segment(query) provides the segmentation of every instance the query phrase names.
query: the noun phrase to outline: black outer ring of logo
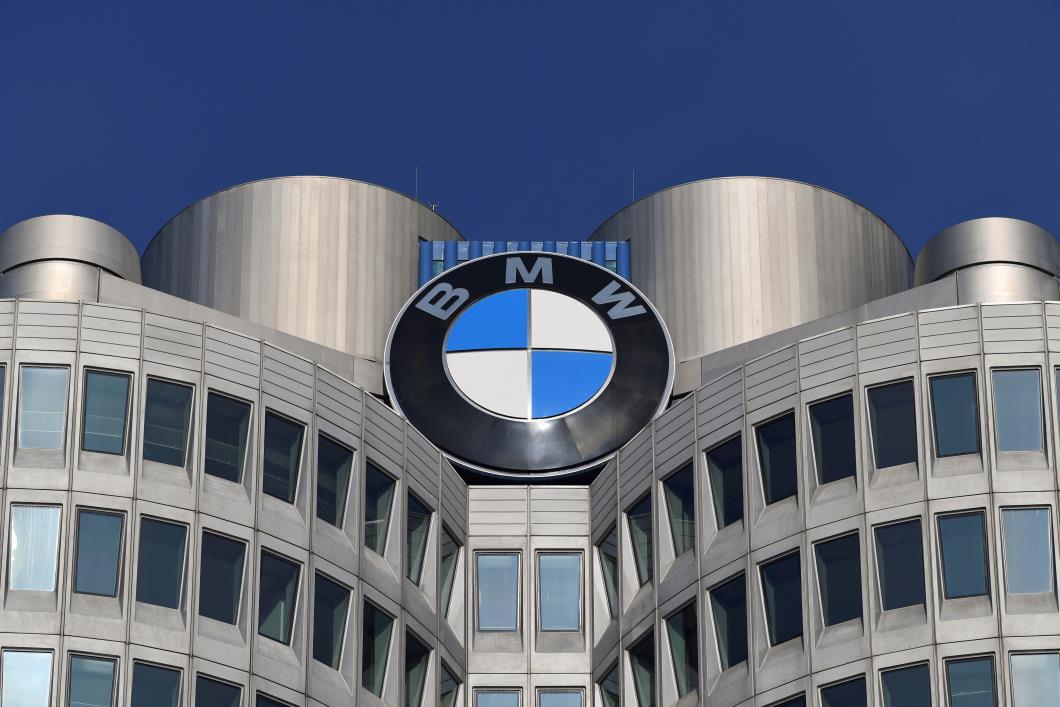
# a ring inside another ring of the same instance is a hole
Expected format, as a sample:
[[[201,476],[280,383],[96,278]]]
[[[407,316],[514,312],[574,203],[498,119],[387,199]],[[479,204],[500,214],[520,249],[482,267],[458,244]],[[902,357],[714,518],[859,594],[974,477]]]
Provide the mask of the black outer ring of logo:
[[[666,406],[675,374],[672,343],[664,323],[652,304],[627,281],[599,265],[567,255],[538,252],[507,252],[479,258],[442,273],[418,290],[398,315],[388,337],[385,358],[386,385],[392,404],[421,432],[455,462],[488,473],[505,476],[559,475],[579,471],[604,461],[642,429]],[[513,289],[547,289],[572,297],[592,309],[609,328],[615,345],[614,372],[604,389],[588,404],[574,412],[553,418],[520,420],[492,415],[469,402],[455,389],[444,368],[444,345],[447,332],[463,311],[486,296]],[[442,282],[469,295],[443,319],[416,306],[427,299]],[[612,300],[599,303],[592,299],[603,291],[616,292],[633,297],[623,304],[627,308],[643,308],[644,312],[612,319],[611,314],[622,308]],[[533,270],[541,259],[551,263],[552,284],[544,283],[540,275],[528,282],[522,275]],[[505,283],[509,259],[520,259],[522,270],[511,283]]]

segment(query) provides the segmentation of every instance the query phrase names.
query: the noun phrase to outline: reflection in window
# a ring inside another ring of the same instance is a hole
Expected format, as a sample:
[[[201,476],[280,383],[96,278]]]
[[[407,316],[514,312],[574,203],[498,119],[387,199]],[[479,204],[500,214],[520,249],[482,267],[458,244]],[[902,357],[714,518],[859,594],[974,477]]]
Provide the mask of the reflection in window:
[[[680,470],[672,475],[662,483],[667,506],[675,558],[695,547],[695,517],[693,464],[689,462]]]
[[[710,596],[721,668],[726,670],[745,661],[747,657],[747,616],[745,576],[741,574],[712,589]]]
[[[128,397],[131,377],[127,374],[123,374],[92,370],[86,370],[85,375],[84,412],[82,439],[82,449],[86,451],[120,455],[124,453]]]
[[[580,631],[581,599],[581,553],[550,553],[538,554],[539,567],[538,571],[540,628],[544,631]]]
[[[598,546],[603,581],[610,617],[617,620],[619,611],[618,600],[618,570],[617,545],[618,539],[617,526],[612,526],[606,535]]]
[[[177,670],[135,661],[133,671],[130,707],[176,707],[180,704],[181,682],[181,672]]]
[[[78,510],[77,541],[74,575],[74,591],[79,593],[113,597],[117,595],[122,540],[123,516],[119,514],[85,510]]]
[[[884,707],[932,707],[930,673],[928,665],[921,664],[882,672],[881,678]]]
[[[674,668],[678,695],[683,696],[698,689],[698,640],[696,606],[693,602],[666,618],[666,626]]]
[[[266,412],[263,471],[263,492],[288,503],[293,503],[295,498],[304,432],[305,426],[270,412]]]
[[[930,383],[933,422],[937,457],[943,457],[979,453],[979,426],[975,376],[974,372],[932,377]]]
[[[390,515],[396,483],[393,478],[380,470],[369,460],[366,464],[364,537],[364,545],[381,556],[385,554]]]
[[[846,478],[855,476],[857,467],[855,448],[855,435],[852,394],[848,393],[843,395],[810,405],[808,409],[810,419],[815,465],[819,484],[824,484]]]
[[[427,540],[432,512],[413,495],[409,494],[407,498],[406,549],[407,577],[415,584],[419,585],[427,546]]]
[[[1039,369],[1002,369],[992,371],[994,394],[994,413],[998,452],[1024,451],[1040,451],[1044,449],[1040,373]]]
[[[116,663],[114,659],[72,654],[70,660],[69,689],[68,704],[72,707],[112,707],[115,677]]]
[[[882,609],[889,610],[925,603],[925,588],[920,519],[882,526],[875,529],[876,550],[880,589],[882,594]]]
[[[180,467],[185,465],[189,434],[193,391],[192,387],[157,379],[147,379],[143,437],[143,458],[150,461]]]
[[[316,517],[336,527],[343,527],[350,477],[354,456],[353,451],[323,435],[319,435],[317,455],[317,490]]]
[[[651,495],[649,494],[637,502],[627,513],[631,541],[635,563],[640,584],[644,585],[653,578],[653,561],[652,518]]]
[[[796,552],[764,564],[760,568],[767,623],[771,645],[778,645],[802,635],[802,611],[800,553]]]
[[[57,506],[12,505],[11,510],[11,537],[9,541],[9,568],[8,588],[13,591],[37,591],[50,592],[55,590],[56,586],[61,509]]]
[[[947,676],[947,691],[950,707],[996,707],[993,659],[988,656],[948,661],[945,663]]]
[[[984,514],[980,512],[940,515],[938,521],[939,537],[942,556],[944,594],[947,599],[987,595],[989,591],[988,586],[988,560],[985,539]]]
[[[460,546],[443,524],[442,529],[442,541],[440,563],[441,587],[440,596],[441,616],[446,618],[450,606],[460,549]]]
[[[859,536],[855,533],[817,544],[815,548],[816,562],[824,624],[829,626],[862,618],[860,555]]]
[[[583,691],[572,689],[565,690],[550,689],[546,690],[542,690],[538,693],[539,703],[539,707],[583,707]]]
[[[207,411],[204,470],[206,474],[237,483],[241,481],[250,423],[251,404],[210,391],[207,401]]]
[[[629,650],[629,655],[635,695],[638,707],[655,707],[655,672],[654,635],[650,632]]]
[[[1004,561],[1007,592],[1013,594],[1051,592],[1053,587],[1053,560],[1050,512],[1049,508],[1010,508],[1002,510],[1002,522]]]
[[[405,658],[405,707],[419,707],[422,701],[427,670],[431,651],[410,633],[406,633]]]
[[[25,449],[62,449],[65,430],[67,392],[69,369],[64,367],[22,366],[21,371],[21,391],[19,397],[18,432],[18,447]]]
[[[313,658],[333,669],[339,668],[344,640],[350,597],[350,590],[318,573],[315,577],[314,588],[313,629]]]
[[[440,666],[439,691],[439,707],[455,707],[457,698],[459,694],[460,683],[444,664]]]
[[[200,570],[199,615],[233,625],[237,624],[243,579],[246,547],[245,543],[204,531],[202,536]]]
[[[822,688],[820,692],[821,702],[821,707],[866,707],[867,703],[865,678],[861,676],[857,678]]]
[[[481,553],[476,555],[476,561],[478,608],[477,615],[479,631],[514,631],[518,629],[518,607],[519,555],[514,553]]]
[[[603,707],[620,707],[621,703],[621,698],[620,675],[619,665],[616,663],[608,672],[599,684],[601,693],[603,700]]]
[[[1056,653],[1039,653],[1037,654],[1016,654],[1011,656],[1013,707],[1060,707],[1060,656]]]
[[[390,642],[394,619],[371,603],[365,601],[364,608],[362,635],[362,686],[377,697],[381,697],[383,688]]]
[[[241,690],[239,686],[206,677],[199,674],[196,678],[196,696],[195,703],[196,707],[240,707],[241,699]]]
[[[143,517],[141,521],[137,573],[137,602],[178,609],[181,601],[187,526]]]
[[[720,529],[742,519],[743,515],[742,446],[741,436],[737,436],[707,451],[706,456],[709,479],[717,527]]]
[[[284,644],[289,644],[295,613],[295,607],[300,571],[300,565],[268,552],[262,551],[260,559],[259,590],[258,633]]]
[[[795,435],[796,431],[794,414],[790,413],[755,428],[758,453],[765,503],[768,505],[796,495],[797,491],[797,468]]]
[[[879,469],[904,464],[917,463],[916,415],[914,397],[913,381],[902,381],[892,384],[870,388],[867,390],[875,465]]]
[[[475,693],[475,707],[519,707],[520,694],[518,691],[506,690],[477,690]]]
[[[2,674],[0,674],[0,704],[18,707],[49,707],[50,703],[52,659],[52,653],[48,651],[36,651],[4,650],[0,659],[2,663]]]

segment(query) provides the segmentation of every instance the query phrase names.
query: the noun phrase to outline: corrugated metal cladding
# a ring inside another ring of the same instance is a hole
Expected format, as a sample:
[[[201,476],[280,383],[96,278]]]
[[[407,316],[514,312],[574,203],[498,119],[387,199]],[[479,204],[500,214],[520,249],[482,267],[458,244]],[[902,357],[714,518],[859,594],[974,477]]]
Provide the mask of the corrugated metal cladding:
[[[419,245],[418,283],[420,287],[438,274],[469,260],[497,253],[523,251],[559,253],[574,256],[608,268],[628,280],[631,276],[629,242],[551,241],[475,241],[467,242],[445,241],[421,241]]]

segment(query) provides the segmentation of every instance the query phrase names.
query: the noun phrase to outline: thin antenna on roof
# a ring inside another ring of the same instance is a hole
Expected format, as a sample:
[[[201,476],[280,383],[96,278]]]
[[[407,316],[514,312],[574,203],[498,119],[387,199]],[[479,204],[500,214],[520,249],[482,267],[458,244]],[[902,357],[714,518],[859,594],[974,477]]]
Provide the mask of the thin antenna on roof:
[[[418,199],[418,164],[415,168],[414,187],[414,197],[416,201],[420,201]]]

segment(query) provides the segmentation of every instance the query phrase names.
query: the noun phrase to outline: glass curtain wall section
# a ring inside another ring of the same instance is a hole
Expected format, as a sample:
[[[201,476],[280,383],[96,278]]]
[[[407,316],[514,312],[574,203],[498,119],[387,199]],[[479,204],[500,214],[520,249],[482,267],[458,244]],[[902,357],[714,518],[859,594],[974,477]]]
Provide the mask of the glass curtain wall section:
[[[874,532],[875,536],[878,576],[883,610],[891,610],[925,603],[925,589],[921,527],[919,519],[877,527]]]
[[[1049,593],[1053,588],[1053,555],[1051,531],[1051,510],[1045,507],[1035,508],[1002,508],[1002,540],[1004,556],[1004,567],[1007,593],[1014,594]]]
[[[519,581],[519,555],[515,553],[481,553],[476,555],[477,595],[477,626],[479,631],[518,631]]]
[[[239,686],[206,677],[199,674],[196,678],[196,696],[195,703],[196,707],[240,707],[242,691]]]
[[[538,554],[538,585],[540,629],[544,631],[580,631],[581,624],[581,553],[558,553],[551,552]]]
[[[629,650],[629,655],[636,702],[636,707],[655,707],[655,659],[654,634],[650,632]]]
[[[258,630],[258,634],[285,644],[289,644],[294,620],[300,573],[300,565],[263,550],[260,555]]]
[[[459,694],[460,683],[444,664],[440,666],[439,691],[439,707],[455,707],[457,698]]]
[[[128,402],[131,375],[125,374],[86,369],[84,381],[85,386],[82,440],[82,449],[86,451],[116,455],[123,455],[125,448]]]
[[[653,578],[653,522],[651,500],[652,495],[648,494],[631,507],[627,513],[630,535],[638,578],[641,585],[648,583]]]
[[[324,435],[319,435],[317,455],[317,488],[316,517],[338,528],[343,527],[350,479],[354,456],[354,451]]]
[[[794,413],[790,413],[755,427],[755,433],[762,484],[764,501],[768,505],[797,495],[796,425]]]
[[[59,506],[11,505],[11,537],[9,541],[8,590],[15,591],[51,592],[56,590],[61,510]]]
[[[936,455],[941,458],[969,454],[978,454],[980,450],[978,410],[975,373],[968,372],[951,375],[930,377],[933,428]]]
[[[362,686],[377,697],[381,697],[385,678],[390,643],[394,620],[390,615],[366,601],[364,607],[362,634]]]
[[[740,574],[710,590],[710,597],[720,661],[722,669],[726,670],[746,661],[748,653],[747,632],[746,575]]]
[[[181,694],[181,672],[178,670],[136,661],[133,667],[130,707],[179,707]]]
[[[64,446],[69,368],[61,367],[22,366],[19,399],[18,428],[18,447],[24,449],[59,450]]]
[[[452,597],[454,583],[461,546],[443,524],[442,529],[440,563],[440,573],[441,581],[440,602],[441,614],[443,618],[447,616]]]
[[[819,484],[824,484],[855,476],[857,468],[855,445],[855,431],[852,393],[842,395],[809,405],[808,409],[817,479]]]
[[[335,670],[339,669],[344,641],[351,593],[349,589],[318,573],[315,577],[314,588],[313,631],[313,658]]]
[[[10,705],[17,707],[51,707],[51,684],[53,653],[49,651],[17,650],[4,649],[0,655],[1,670],[0,673],[0,703],[6,707]]]
[[[867,389],[875,468],[880,469],[917,462],[917,444],[915,398],[913,382],[908,380]]]
[[[946,661],[946,685],[949,707],[995,707],[996,703],[993,658],[988,656]]]
[[[235,625],[238,619],[244,572],[246,544],[212,533],[203,531],[201,545],[199,606],[198,611],[199,615],[225,623]]]
[[[390,517],[396,485],[395,480],[383,472],[371,461],[367,461],[365,475],[365,497],[364,542],[366,547],[382,557],[385,553]]]
[[[851,680],[824,687],[820,690],[821,707],[867,707],[867,696],[865,679],[863,676]]]
[[[236,483],[241,483],[251,416],[251,404],[212,391],[208,394],[205,447],[204,473]]]
[[[601,567],[601,573],[608,605],[609,614],[612,619],[617,619],[619,614],[618,593],[618,541],[617,526],[612,526],[598,546],[597,545]]]
[[[180,524],[142,517],[140,527],[137,573],[137,601],[173,609],[179,608],[181,603],[187,534],[187,526]]]
[[[763,596],[769,635],[771,645],[777,645],[802,636],[802,602],[800,553],[796,552],[764,564],[760,566]]]
[[[881,684],[884,707],[932,707],[930,669],[927,664],[919,664],[906,667],[884,671],[881,675]]]
[[[853,620],[861,620],[863,612],[862,605],[860,551],[859,536],[855,533],[815,544],[816,563],[824,624],[830,626]]]
[[[265,418],[262,492],[287,503],[293,503],[296,495],[302,446],[305,429],[303,425],[267,410]]]
[[[1040,653],[1013,654],[1010,660],[1013,702],[1012,707],[1060,707],[1060,653]]]
[[[1036,369],[999,369],[992,372],[994,395],[994,418],[998,452],[1034,452],[1044,450],[1042,397],[1040,371]]]
[[[189,436],[193,394],[193,387],[159,379],[149,378],[146,385],[142,455],[145,460],[178,467],[185,467]]]
[[[666,501],[675,557],[679,557],[695,547],[695,511],[693,466],[691,462],[666,479],[662,484]]]
[[[698,689],[699,662],[696,606],[693,602],[666,618],[665,622],[673,662],[678,695],[683,696]]]
[[[608,672],[599,684],[601,694],[603,701],[603,707],[620,707],[621,703],[621,698],[620,675],[619,665],[615,664]]]
[[[743,516],[742,446],[742,437],[738,435],[706,452],[707,468],[717,527],[720,529],[741,520]]]
[[[71,654],[70,661],[68,696],[69,707],[114,707],[114,690],[116,667],[116,659],[76,654]]]
[[[112,597],[117,596],[119,571],[120,567],[124,516],[116,513],[79,509],[77,515],[77,541],[74,574],[74,591],[78,593]]]
[[[406,633],[405,656],[405,707],[420,707],[422,701],[431,650],[410,633]]]
[[[409,494],[407,498],[406,540],[406,577],[416,585],[420,583],[423,565],[426,554],[432,511],[428,508],[413,495]]]
[[[972,512],[938,516],[939,541],[942,559],[944,597],[950,599],[989,595],[989,563],[986,544],[985,517],[984,512]]]

